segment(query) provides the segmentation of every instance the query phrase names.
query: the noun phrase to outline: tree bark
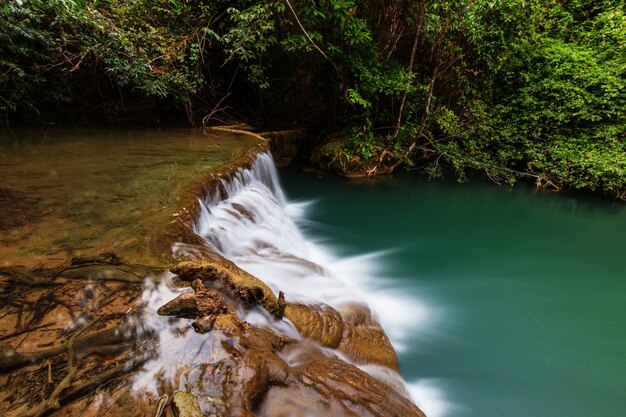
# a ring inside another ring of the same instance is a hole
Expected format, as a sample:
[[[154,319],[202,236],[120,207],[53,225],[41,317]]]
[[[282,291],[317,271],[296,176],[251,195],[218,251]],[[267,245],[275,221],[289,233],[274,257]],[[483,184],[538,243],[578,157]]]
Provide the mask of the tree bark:
[[[423,2],[421,2],[419,8],[419,17],[415,33],[414,41],[408,66],[408,73],[410,78],[413,74],[413,70],[415,62],[416,54],[419,41],[424,22],[425,10],[425,6]],[[408,87],[404,92],[401,99],[397,117],[396,119],[394,132],[393,136],[393,140],[397,139],[401,126],[402,118],[405,105],[408,94]]]

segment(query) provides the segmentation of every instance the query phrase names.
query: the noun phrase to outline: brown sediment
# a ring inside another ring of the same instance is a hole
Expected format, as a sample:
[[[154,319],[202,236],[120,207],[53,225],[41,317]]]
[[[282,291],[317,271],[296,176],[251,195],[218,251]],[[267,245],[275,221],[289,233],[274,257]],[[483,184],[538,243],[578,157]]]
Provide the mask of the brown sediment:
[[[36,272],[46,278],[49,285],[34,286],[21,275],[17,280],[14,274],[0,272],[0,386],[6,406],[3,416],[32,416],[47,415],[62,407],[63,415],[77,415],[75,406],[63,407],[99,387],[113,387],[148,360],[151,354],[141,353],[153,351],[155,341],[151,330],[130,319],[137,308],[143,285],[116,278],[116,270],[123,278],[131,266],[122,260],[104,255],[97,259],[77,260],[77,265],[95,267],[97,262],[109,260],[114,262],[106,265],[109,279],[94,282],[89,275],[65,277],[63,270],[40,270]],[[143,279],[162,274],[157,270],[151,270]],[[135,273],[148,271],[145,267],[137,266]],[[70,269],[74,273],[85,268]],[[71,261],[66,267],[72,267]]]
[[[38,200],[18,191],[5,188],[0,188],[0,232],[23,226],[31,222],[36,221],[42,211],[38,204]]]
[[[375,364],[397,372],[397,356],[389,340],[366,306],[357,304],[334,308],[323,304],[309,305],[286,302],[282,292],[277,296],[265,283],[218,254],[210,251],[192,228],[200,209],[197,199],[222,187],[222,180],[230,181],[239,169],[251,167],[257,154],[268,149],[268,142],[258,135],[236,129],[237,133],[250,134],[256,142],[233,162],[195,180],[180,199],[183,204],[174,223],[163,234],[167,243],[180,242],[199,255],[196,260],[183,260],[171,269],[181,286],[191,288],[160,307],[158,313],[174,320],[193,319],[192,328],[214,347],[208,357],[171,364],[177,371],[168,378],[156,376],[161,393],[171,395],[169,400],[128,389],[132,373],[156,355],[159,337],[146,331],[141,324],[141,285],[148,276],[157,279],[163,274],[159,269],[127,261],[111,253],[86,255],[48,269],[11,267],[0,270],[0,312],[0,411],[11,417],[40,408],[54,416],[157,415],[185,417],[210,416],[250,416],[273,417],[309,415],[358,416],[425,416],[394,382],[375,378],[356,365]],[[261,308],[275,321],[288,320],[296,327],[302,338],[288,337],[272,329],[248,324],[239,317],[242,311]],[[69,371],[67,341],[88,319],[99,315],[104,317],[73,341],[72,353],[77,361],[76,374],[66,380]],[[68,386],[58,392],[59,408],[44,405],[64,380]],[[97,389],[106,399],[99,401],[84,395]],[[255,221],[243,207],[232,207],[246,219]],[[67,322],[79,324],[68,329]]]
[[[116,252],[132,263],[167,268],[173,263],[171,247],[174,242],[198,242],[189,228],[197,211],[197,198],[202,196],[216,175],[235,171],[240,165],[247,166],[258,151],[268,148],[265,142],[247,135],[216,131],[206,132],[177,129],[164,131],[152,130],[128,132],[92,129],[48,129],[18,131],[0,140],[0,153],[4,157],[0,169],[0,267],[22,265],[29,269],[57,267],[73,257],[92,256],[104,251]]]

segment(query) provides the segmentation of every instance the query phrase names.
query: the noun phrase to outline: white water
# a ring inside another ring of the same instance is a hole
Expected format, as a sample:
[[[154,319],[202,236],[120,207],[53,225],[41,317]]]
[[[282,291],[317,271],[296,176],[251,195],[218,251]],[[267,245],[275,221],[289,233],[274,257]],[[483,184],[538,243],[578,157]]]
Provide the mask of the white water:
[[[427,308],[393,288],[391,278],[384,276],[381,259],[383,252],[343,258],[334,255],[337,251],[304,235],[298,225],[307,224],[307,212],[315,207],[315,202],[289,202],[284,196],[271,155],[260,154],[249,169],[240,169],[232,180],[222,180],[222,187],[200,201],[201,212],[194,226],[195,232],[205,240],[208,247],[234,262],[240,267],[263,280],[276,294],[283,290],[287,301],[329,305],[340,309],[342,305],[359,303],[368,306],[389,336],[396,350],[402,350],[405,337],[427,323],[429,316]],[[158,388],[154,384],[157,375],[174,380],[175,368],[167,365],[201,343],[200,336],[192,332],[173,331],[169,323],[157,318],[149,325],[161,334],[159,362],[162,366],[152,363],[135,377],[135,388],[158,394]],[[411,396],[429,417],[443,417],[448,409],[439,389],[427,381],[419,381],[406,385],[398,374],[384,367],[359,364],[362,370]],[[258,308],[243,313],[243,319],[255,325],[266,326],[292,337],[299,337],[298,332],[288,320],[277,322],[262,309]],[[144,304],[149,312],[181,293],[165,282],[144,291]],[[328,353],[349,362],[348,358],[338,352],[327,349]],[[179,244],[174,250],[183,253],[194,249]],[[204,346],[207,355],[212,349],[221,353],[219,346]]]
[[[401,292],[388,287],[378,260],[382,254],[376,253],[339,259],[332,249],[303,235],[297,224],[306,222],[306,212],[314,208],[313,202],[288,202],[282,191],[271,155],[260,154],[250,169],[240,169],[232,180],[222,180],[222,189],[200,201],[201,213],[195,224],[195,232],[206,239],[207,245],[268,284],[276,294],[283,290],[287,301],[320,304],[324,303],[336,308],[349,303],[367,304],[388,334],[396,349],[402,349],[404,336],[422,324],[428,317],[428,309],[405,296]]]

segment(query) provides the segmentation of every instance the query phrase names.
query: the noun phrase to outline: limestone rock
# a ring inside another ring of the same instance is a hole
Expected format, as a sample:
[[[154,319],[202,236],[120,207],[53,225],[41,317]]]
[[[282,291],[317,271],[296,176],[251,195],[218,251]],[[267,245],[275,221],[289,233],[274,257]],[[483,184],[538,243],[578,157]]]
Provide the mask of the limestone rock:
[[[219,281],[220,284],[225,287],[233,298],[237,298],[243,304],[245,308],[251,308],[259,303],[268,311],[275,315],[280,309],[277,298],[269,287],[264,282],[245,271],[240,268],[232,262],[222,257],[216,257],[216,260],[207,260],[199,262],[184,261],[178,264],[171,271],[184,280],[193,281],[197,279],[204,281]]]
[[[157,312],[159,315],[166,316],[172,316],[186,318],[195,318],[198,314],[198,310],[195,293],[191,292],[187,292],[180,295],[159,308]]]
[[[199,407],[195,396],[189,392],[183,391],[178,391],[173,394],[171,401],[171,407],[173,412],[176,417],[203,417],[204,415],[201,411]]]
[[[304,336],[309,337],[317,341],[324,346],[332,348],[338,347],[342,339],[343,329],[343,320],[337,311],[328,306],[308,306],[300,304],[291,304],[286,306],[285,312],[285,316],[293,322],[299,332]]]

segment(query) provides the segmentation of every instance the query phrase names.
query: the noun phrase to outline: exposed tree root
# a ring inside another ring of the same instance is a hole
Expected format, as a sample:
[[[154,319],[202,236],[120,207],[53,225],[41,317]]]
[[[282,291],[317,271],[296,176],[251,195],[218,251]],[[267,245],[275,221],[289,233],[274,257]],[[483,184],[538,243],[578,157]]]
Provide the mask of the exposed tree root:
[[[37,406],[27,411],[20,414],[19,417],[38,417],[52,410],[57,410],[60,406],[59,397],[61,393],[71,385],[71,382],[77,371],[76,367],[74,365],[74,344],[77,338],[86,330],[100,320],[100,317],[94,317],[84,326],[71,337],[66,344],[67,356],[67,374],[56,387],[48,399]]]
[[[142,335],[146,336],[150,333],[143,333],[137,326],[126,324],[112,328],[103,330],[84,337],[78,338],[83,332],[83,330],[74,334],[70,339],[75,339],[72,343],[74,353],[83,356],[94,353],[110,354],[112,352],[119,351],[127,347],[126,343],[137,338]],[[29,355],[24,355],[17,352],[6,343],[0,342],[0,372],[5,372],[35,363],[44,359],[61,354],[66,351],[66,347],[62,346],[42,350]]]
[[[101,281],[110,281],[128,283],[143,283],[146,277],[150,275],[158,275],[161,270],[147,266],[128,263],[120,258],[115,253],[107,252],[94,256],[72,258],[67,265],[56,268],[30,270],[21,266],[0,267],[0,275],[20,284],[30,286],[57,286],[61,284],[57,280],[58,278]]]

